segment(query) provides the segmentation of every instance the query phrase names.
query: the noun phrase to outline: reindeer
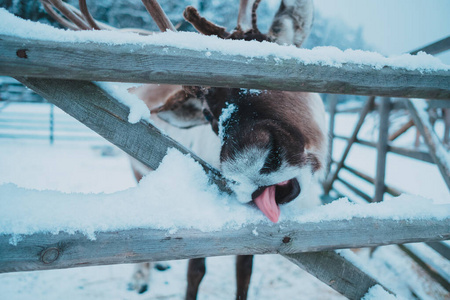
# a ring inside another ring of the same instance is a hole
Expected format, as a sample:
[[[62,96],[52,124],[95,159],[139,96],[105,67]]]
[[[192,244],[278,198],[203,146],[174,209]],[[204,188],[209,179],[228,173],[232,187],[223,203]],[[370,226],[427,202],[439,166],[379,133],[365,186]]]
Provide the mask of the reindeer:
[[[234,182],[232,188],[241,203],[254,203],[266,217],[276,224],[280,216],[280,206],[293,201],[303,207],[319,205],[319,199],[311,187],[323,176],[326,163],[326,144],[325,111],[320,97],[314,93],[210,87],[163,85],[150,84],[129,90],[144,101],[151,110],[154,121],[167,133],[213,165],[219,168],[225,176]],[[184,16],[201,34],[218,36],[223,39],[253,40],[300,46],[309,33],[312,24],[313,14],[312,0],[283,0],[268,33],[264,34],[258,30],[256,13],[260,0],[253,1],[241,0],[239,9],[237,27],[231,32],[203,18],[195,8],[190,6],[185,9]],[[236,259],[237,299],[246,299],[252,271],[253,255],[240,255]],[[189,260],[186,299],[196,299],[199,285],[206,271],[204,258]],[[156,1],[142,0],[161,30],[175,30]],[[146,292],[150,263],[139,265],[133,277],[132,288],[140,292]],[[106,27],[91,18],[84,2],[80,0],[81,13],[73,13],[83,21],[82,25],[92,29],[99,29]],[[132,168],[138,181],[150,170],[132,159]],[[46,9],[50,11],[49,5],[61,0],[42,0],[46,5]],[[74,17],[65,15],[69,19]]]

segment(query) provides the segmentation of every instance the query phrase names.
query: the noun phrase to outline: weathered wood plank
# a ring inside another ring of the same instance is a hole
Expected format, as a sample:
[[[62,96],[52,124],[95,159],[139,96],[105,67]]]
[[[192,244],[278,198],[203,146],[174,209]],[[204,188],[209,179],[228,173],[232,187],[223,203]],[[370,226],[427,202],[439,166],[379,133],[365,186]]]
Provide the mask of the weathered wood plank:
[[[17,77],[19,81],[81,122],[127,153],[151,168],[156,170],[169,148],[174,148],[185,154],[189,154],[200,163],[212,181],[225,191],[229,191],[225,180],[219,172],[187,149],[159,131],[156,127],[142,120],[134,125],[127,121],[129,109],[93,83],[83,81]]]
[[[420,112],[413,103],[411,99],[405,99],[406,104],[413,120],[420,133],[424,139],[429,149],[429,153],[436,164],[443,178],[446,183],[448,188],[450,189],[450,173],[449,162],[442,156],[440,152],[446,153],[446,149],[442,145],[439,140],[430,123],[422,117]]]
[[[14,77],[22,76],[99,81],[109,81],[155,83],[251,88],[262,89],[309,91],[327,93],[442,99],[450,99],[450,87],[448,83],[450,71],[441,71],[425,72],[385,67],[377,71],[369,66],[348,63],[338,67],[325,66],[318,64],[304,64],[295,59],[274,59],[274,57],[259,57],[249,58],[237,55],[231,55],[207,50],[197,51],[166,46],[131,44],[108,46],[103,43],[90,42],[70,43],[29,39],[0,35],[0,74]]]
[[[392,293],[380,283],[369,275],[363,270],[340,255],[333,251],[323,251],[325,252],[311,253],[304,253],[288,254],[282,255],[287,259],[305,270],[349,299],[359,300],[367,293],[370,288],[378,284],[384,288],[387,292]]]
[[[180,229],[175,233],[170,233],[166,230],[150,229],[137,229],[109,232],[97,232],[95,242],[80,233],[70,234],[65,233],[53,234],[38,233],[22,237],[16,247],[10,243],[11,235],[0,235],[0,272],[7,272],[67,268],[83,266],[141,262],[227,255],[279,253],[286,254],[347,248],[366,247],[396,243],[445,240],[450,238],[450,217],[441,221],[421,219],[396,220],[388,219],[384,220],[355,217],[349,220],[342,220],[298,223],[294,222],[286,222],[275,225],[271,224],[250,224],[239,229],[225,228],[219,232],[203,232],[192,229]]]
[[[377,146],[377,156],[376,173],[374,185],[375,189],[374,201],[379,202],[383,201],[385,190],[385,184],[386,164],[388,148],[389,126],[389,118],[391,102],[389,98],[383,97],[380,102],[379,113],[379,132]]]

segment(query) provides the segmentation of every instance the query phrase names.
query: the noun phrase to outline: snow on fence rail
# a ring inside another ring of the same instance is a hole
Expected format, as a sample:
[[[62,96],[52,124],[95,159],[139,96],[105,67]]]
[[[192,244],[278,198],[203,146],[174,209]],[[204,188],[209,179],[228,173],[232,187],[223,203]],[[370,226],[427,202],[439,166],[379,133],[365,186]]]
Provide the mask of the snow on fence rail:
[[[237,254],[258,254],[273,253],[288,254],[346,248],[365,247],[423,241],[437,241],[450,238],[450,204],[435,204],[430,200],[409,196],[403,196],[380,203],[356,204],[341,199],[331,204],[306,210],[293,204],[282,207],[284,217],[276,224],[269,222],[253,206],[240,204],[230,196],[218,193],[214,186],[208,186],[208,178],[193,160],[173,150],[163,162],[160,168],[144,179],[137,187],[111,194],[65,194],[60,192],[28,190],[9,184],[0,187],[0,205],[4,208],[0,213],[0,272],[63,268],[93,265],[165,260]],[[174,165],[180,168],[168,182],[168,174],[173,174]]]
[[[450,75],[450,66],[443,64],[437,59],[424,53],[414,56],[407,54],[393,58],[387,58],[375,53],[353,50],[342,51],[331,47],[325,47],[309,50],[266,43],[223,40],[191,33],[180,33],[168,32],[147,37],[115,32],[79,32],[59,30],[45,25],[23,21],[0,10],[0,17],[8,18],[10,25],[0,29],[0,75],[74,79],[81,80],[179,84],[267,89],[294,90],[330,93],[442,99],[450,99],[450,87],[448,83]]]
[[[0,273],[22,271],[69,268],[73,267],[181,259],[227,255],[280,254],[289,254],[347,248],[354,248],[423,241],[438,241],[450,238],[450,217],[442,221],[413,219],[400,220],[368,218],[353,218],[349,220],[339,220],[307,223],[283,222],[276,226],[265,224],[250,224],[238,229],[224,229],[219,232],[204,232],[193,229],[180,229],[175,233],[171,234],[166,230],[147,228],[140,228],[96,233],[96,241],[91,240],[82,233],[71,234],[63,232],[57,234],[47,233],[37,233],[27,236],[20,236],[16,246],[11,243],[13,235],[0,235]]]

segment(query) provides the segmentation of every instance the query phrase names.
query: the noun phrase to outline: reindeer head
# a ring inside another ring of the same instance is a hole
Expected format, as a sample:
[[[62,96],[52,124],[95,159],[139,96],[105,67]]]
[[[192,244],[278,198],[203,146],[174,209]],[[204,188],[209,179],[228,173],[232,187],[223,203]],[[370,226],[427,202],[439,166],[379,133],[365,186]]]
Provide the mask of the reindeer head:
[[[212,130],[221,138],[220,167],[224,175],[234,182],[233,188],[241,202],[254,202],[271,221],[277,222],[280,212],[279,205],[298,199],[305,198],[312,179],[323,173],[326,157],[326,145],[323,104],[317,94],[249,89],[185,86],[168,97],[162,106],[152,110],[162,119],[177,127],[186,128],[210,122]],[[214,35],[224,39],[235,39],[265,41],[300,46],[310,31],[313,17],[312,0],[282,0],[280,7],[267,34],[261,33],[257,27],[256,11],[260,0],[251,1],[241,0],[238,18],[238,24],[234,31],[228,33],[225,28],[216,25],[201,17],[195,8],[187,7],[183,15],[201,34]],[[67,12],[67,5],[60,0],[41,0],[48,12],[64,25],[67,20],[57,16],[50,3],[74,23],[66,27],[84,29],[112,28],[93,20],[88,11],[84,0],[80,0],[81,12]],[[156,0],[142,0],[146,7],[161,30],[175,30]],[[251,3],[252,8],[250,14],[248,7]]]
[[[222,145],[220,155],[221,170],[225,176],[235,182],[234,188],[240,202],[253,201],[270,220],[277,222],[280,213],[279,204],[287,203],[298,197],[303,190],[307,190],[312,177],[317,175],[323,169],[325,162],[325,143],[323,107],[320,99],[316,94],[232,88],[206,88],[185,86],[183,91],[173,95],[166,104],[156,110],[158,116],[172,124],[187,128],[209,121],[214,132],[220,137]],[[256,25],[256,9],[260,1],[253,2],[251,27],[245,24],[247,1],[241,1],[237,28],[231,33],[201,17],[195,8],[187,7],[183,15],[200,32],[207,35],[215,35],[225,39],[238,39],[264,41],[300,45],[306,37],[312,22],[312,1],[283,1],[268,34],[261,34]]]

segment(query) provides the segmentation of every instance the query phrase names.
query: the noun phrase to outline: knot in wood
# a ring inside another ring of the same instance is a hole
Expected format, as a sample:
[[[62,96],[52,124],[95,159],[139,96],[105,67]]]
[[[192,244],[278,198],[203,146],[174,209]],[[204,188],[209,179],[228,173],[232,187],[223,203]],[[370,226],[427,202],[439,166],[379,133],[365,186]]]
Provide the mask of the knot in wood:
[[[285,242],[285,244],[290,242],[291,240],[291,238],[287,236],[285,236],[282,241],[284,244]]]
[[[26,58],[24,59],[28,58],[26,51],[28,51],[28,49],[20,49],[16,51],[16,55],[20,58]]]
[[[58,259],[60,254],[60,250],[59,249],[55,247],[52,247],[45,250],[41,253],[41,260],[44,264],[48,264],[52,263]]]

